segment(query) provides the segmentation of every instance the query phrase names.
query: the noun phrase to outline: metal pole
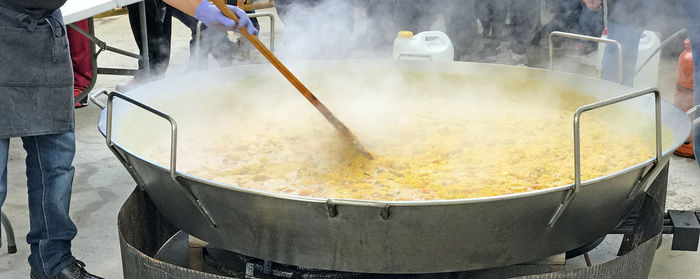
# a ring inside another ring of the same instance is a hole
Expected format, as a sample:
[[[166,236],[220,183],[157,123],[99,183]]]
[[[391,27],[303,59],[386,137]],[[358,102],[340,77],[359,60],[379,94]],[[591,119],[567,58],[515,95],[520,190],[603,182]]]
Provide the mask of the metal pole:
[[[144,75],[146,78],[150,77],[151,72],[150,71],[150,63],[148,43],[147,27],[146,22],[146,18],[145,1],[141,1],[139,4],[139,13],[141,34],[142,48],[142,59]]]

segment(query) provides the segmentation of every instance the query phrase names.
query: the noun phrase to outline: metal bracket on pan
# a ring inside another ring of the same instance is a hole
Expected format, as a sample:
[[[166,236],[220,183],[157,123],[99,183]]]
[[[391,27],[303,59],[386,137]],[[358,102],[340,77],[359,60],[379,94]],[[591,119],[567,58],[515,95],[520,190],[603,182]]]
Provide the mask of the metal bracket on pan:
[[[398,54],[397,60],[403,60],[401,59],[405,57],[408,58],[408,57],[415,58],[426,58],[426,59],[431,61],[433,60],[433,56],[429,54],[421,53],[406,52],[402,52]]]
[[[142,179],[134,169],[132,165],[122,153],[122,152],[117,149],[112,145],[107,145],[110,150],[120,162],[126,168],[128,172],[136,182],[140,190],[145,190],[145,185]],[[101,109],[105,109],[105,105],[96,98],[100,96],[109,92],[107,89],[101,89],[91,94],[87,94],[91,102]]]
[[[575,113],[573,125],[574,129],[574,152],[575,182],[568,194],[560,204],[551,218],[548,224],[550,227],[554,225],[573,200],[581,188],[580,135],[580,120],[581,116],[584,112],[611,105],[649,94],[653,94],[655,99],[655,117],[656,155],[653,168],[641,179],[641,183],[638,183],[633,190],[633,194],[639,189],[647,189],[664,166],[662,159],[662,139],[661,106],[661,98],[658,89],[652,88],[616,97],[579,107]]]
[[[190,188],[183,185],[179,178],[176,168],[177,156],[177,124],[174,118],[169,115],[116,91],[113,91],[108,94],[107,109],[106,138],[107,144],[110,148],[115,148],[112,142],[113,104],[115,97],[121,99],[138,107],[154,114],[168,121],[171,127],[171,139],[170,162],[170,175],[174,182],[183,189],[190,200],[198,209],[203,216],[207,219],[213,228],[217,227],[216,223],[211,216],[206,210],[201,202],[194,194]]]
[[[326,205],[328,209],[329,217],[334,218],[339,214],[337,207],[339,205],[359,206],[379,208],[380,212],[379,216],[380,216],[382,220],[388,220],[390,216],[390,204],[382,203],[378,202],[362,201],[353,200],[337,199],[326,199]]]
[[[691,128],[692,127],[698,126],[699,123],[700,125],[700,117],[696,117],[692,115],[697,111],[700,110],[700,105],[698,105],[690,109],[686,112],[689,117],[690,117],[692,124]]]
[[[618,41],[583,35],[558,31],[550,32],[549,39],[549,52],[550,70],[554,70],[553,61],[553,37],[562,37],[580,40],[590,41],[602,43],[616,45],[618,52],[618,73],[619,83],[623,83],[623,60],[622,49],[621,45]]]
[[[89,94],[89,100],[95,105],[101,109],[105,109],[105,105],[96,98],[100,96],[101,95],[109,93],[107,89],[99,89],[99,90],[92,94]]]

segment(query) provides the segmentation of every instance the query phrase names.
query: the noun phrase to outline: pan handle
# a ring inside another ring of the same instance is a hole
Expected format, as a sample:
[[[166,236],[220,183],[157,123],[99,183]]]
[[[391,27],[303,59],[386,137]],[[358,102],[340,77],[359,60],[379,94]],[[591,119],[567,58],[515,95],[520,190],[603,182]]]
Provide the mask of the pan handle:
[[[168,121],[171,127],[171,139],[170,162],[170,175],[174,182],[181,187],[185,191],[188,198],[207,220],[212,228],[218,227],[215,221],[205,208],[203,203],[195,196],[191,189],[182,184],[178,178],[176,167],[177,157],[177,124],[174,118],[163,112],[115,91],[108,93],[107,110],[106,140],[108,147],[112,148],[114,146],[112,142],[112,128],[113,106],[114,98],[119,98],[156,115]]]
[[[631,197],[639,188],[644,189],[650,185],[663,167],[662,161],[662,136],[661,113],[661,97],[658,89],[654,88],[650,88],[644,90],[623,95],[594,103],[582,106],[577,109],[574,116],[573,126],[574,130],[574,157],[575,181],[571,189],[564,199],[557,208],[555,212],[548,223],[549,227],[553,226],[580,190],[581,186],[580,137],[580,121],[581,115],[585,112],[618,103],[653,93],[655,100],[655,116],[656,156],[654,162],[654,166],[635,186],[630,194]]]
[[[248,14],[248,18],[268,17],[270,20],[270,51],[273,52],[275,51],[275,18],[273,13],[269,12],[255,12],[257,13]],[[272,2],[274,1],[269,1]]]
[[[604,39],[596,37],[588,36],[572,33],[562,32],[558,31],[550,32],[549,39],[549,52],[550,70],[554,71],[553,60],[553,37],[562,37],[580,40],[590,41],[602,43],[616,45],[618,52],[618,73],[619,83],[623,83],[623,68],[622,64],[623,60],[622,49],[621,45],[617,40]]]
[[[101,95],[108,93],[108,90],[103,88],[104,89],[99,89],[99,90],[93,93],[88,95],[89,96],[89,100],[95,105],[101,109],[105,109],[105,105],[96,98],[99,97]]]
[[[107,145],[112,147],[112,131],[113,103],[115,97],[123,100],[165,119],[170,123],[171,129],[171,139],[170,162],[170,176],[177,181],[177,173],[176,169],[177,155],[177,124],[174,118],[163,112],[142,103],[116,91],[113,91],[108,94],[107,109],[107,116],[106,135]]]
[[[698,126],[699,123],[700,125],[700,117],[696,117],[693,115],[696,111],[700,110],[700,105],[698,105],[690,109],[686,112],[687,114],[690,118],[692,122],[692,127]]]

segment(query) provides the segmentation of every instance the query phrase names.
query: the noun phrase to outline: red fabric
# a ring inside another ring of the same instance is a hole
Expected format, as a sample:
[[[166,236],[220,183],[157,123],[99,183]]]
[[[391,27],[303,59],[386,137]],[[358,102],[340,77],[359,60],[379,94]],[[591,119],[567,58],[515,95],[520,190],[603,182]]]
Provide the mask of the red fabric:
[[[74,74],[74,84],[83,88],[88,87],[92,78],[92,65],[90,49],[90,41],[68,25],[67,32],[69,42]],[[88,33],[88,20],[86,19],[73,23],[78,27]]]

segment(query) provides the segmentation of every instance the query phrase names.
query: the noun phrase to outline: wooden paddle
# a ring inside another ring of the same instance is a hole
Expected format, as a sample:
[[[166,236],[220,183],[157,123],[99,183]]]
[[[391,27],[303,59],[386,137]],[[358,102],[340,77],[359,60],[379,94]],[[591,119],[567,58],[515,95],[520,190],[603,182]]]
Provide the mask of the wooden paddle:
[[[319,111],[345,138],[351,141],[357,151],[358,152],[369,159],[374,159],[373,155],[367,151],[352,132],[339,120],[331,113],[329,109],[318,100],[288,69],[258,38],[257,36],[249,34],[245,28],[240,28],[238,31],[251,42],[262,55]],[[238,22],[238,18],[226,5],[225,0],[211,0],[223,14],[234,21]]]

